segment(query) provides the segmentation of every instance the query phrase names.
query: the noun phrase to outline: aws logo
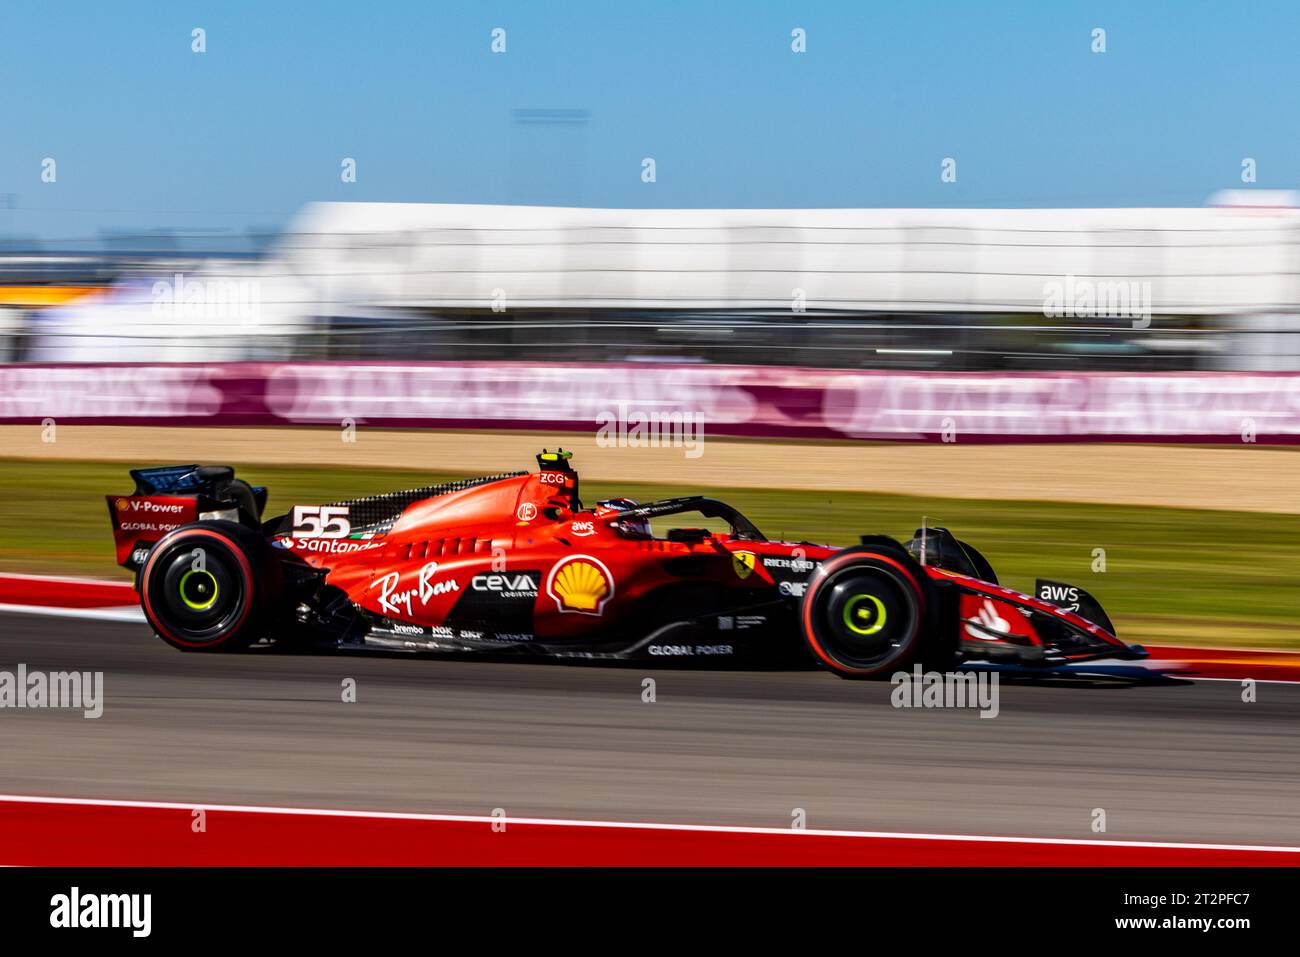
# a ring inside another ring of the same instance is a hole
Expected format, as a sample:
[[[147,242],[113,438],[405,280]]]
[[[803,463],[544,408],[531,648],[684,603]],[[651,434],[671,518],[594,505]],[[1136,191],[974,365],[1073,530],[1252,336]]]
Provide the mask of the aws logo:
[[[546,593],[555,600],[559,613],[573,613],[601,616],[605,606],[614,595],[614,579],[606,566],[597,559],[583,555],[576,555],[557,563],[551,571],[546,583]]]
[[[1078,587],[1039,580],[1039,596],[1041,600],[1076,613],[1080,611],[1080,596]]]

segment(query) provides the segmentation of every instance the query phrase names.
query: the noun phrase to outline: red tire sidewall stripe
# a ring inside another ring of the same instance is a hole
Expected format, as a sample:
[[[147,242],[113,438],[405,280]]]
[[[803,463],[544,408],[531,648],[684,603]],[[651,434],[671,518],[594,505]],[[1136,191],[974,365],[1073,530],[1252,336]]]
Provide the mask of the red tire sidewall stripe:
[[[835,670],[848,673],[861,674],[872,674],[876,669],[855,668],[835,662],[825,651],[817,640],[811,621],[813,598],[838,564],[849,562],[856,558],[869,557],[893,567],[902,574],[917,598],[918,618],[910,640],[914,642],[920,631],[926,607],[923,592],[911,571],[904,565],[878,552],[848,554],[830,560],[822,565],[822,574],[803,602],[802,617],[804,637],[821,660]]]
[[[180,541],[195,537],[212,538],[224,544],[235,557],[246,582],[244,608],[239,618],[225,636],[215,641],[193,642],[179,637],[163,626],[152,608],[150,600],[149,576],[158,558],[165,549],[155,547],[140,576],[142,606],[149,623],[168,639],[186,647],[195,648],[210,648],[219,646],[227,639],[228,635],[237,632],[252,611],[254,578],[251,566],[243,552],[231,538],[216,531],[203,529],[192,529],[177,533],[169,542],[166,538],[159,543],[168,547]]]

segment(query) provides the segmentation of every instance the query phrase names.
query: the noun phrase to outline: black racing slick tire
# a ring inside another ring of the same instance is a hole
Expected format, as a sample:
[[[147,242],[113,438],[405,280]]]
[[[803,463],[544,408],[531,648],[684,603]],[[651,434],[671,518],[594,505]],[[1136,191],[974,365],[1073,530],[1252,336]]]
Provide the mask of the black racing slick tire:
[[[265,635],[282,590],[278,563],[267,554],[269,548],[259,534],[233,522],[218,521],[187,525],[168,534],[153,547],[140,573],[138,584],[142,608],[149,624],[161,639],[179,650],[202,652],[242,650]]]
[[[840,552],[823,562],[807,587],[800,610],[801,633],[808,648],[819,663],[841,677],[858,679],[884,677],[917,664],[945,666],[952,660],[941,646],[938,603],[934,589],[922,568],[902,552],[871,548],[854,548]]]

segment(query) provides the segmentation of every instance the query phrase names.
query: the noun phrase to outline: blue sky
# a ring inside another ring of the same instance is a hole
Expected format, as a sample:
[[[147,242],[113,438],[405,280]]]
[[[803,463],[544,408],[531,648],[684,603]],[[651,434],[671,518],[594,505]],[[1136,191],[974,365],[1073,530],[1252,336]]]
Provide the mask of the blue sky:
[[[511,2],[119,3],[6,1],[0,14],[0,193],[14,194],[16,209],[0,212],[0,231],[56,239],[94,237],[103,229],[276,228],[308,200],[552,203],[634,207],[1073,206],[1200,205],[1215,189],[1238,186],[1242,157],[1258,161],[1258,189],[1300,186],[1300,3],[846,2]],[[515,110],[585,110],[585,122],[554,125],[517,122]],[[357,183],[340,182],[341,158],[357,159]],[[942,158],[957,159],[957,183],[939,181]],[[1092,28],[1107,30],[1107,53],[1090,52]],[[506,29],[506,54],[489,51],[492,28]],[[192,28],[207,30],[207,53],[191,53]],[[807,30],[807,53],[792,53],[790,31]],[[642,158],[656,159],[657,183],[641,182]],[[44,157],[57,161],[57,183],[40,182]]]

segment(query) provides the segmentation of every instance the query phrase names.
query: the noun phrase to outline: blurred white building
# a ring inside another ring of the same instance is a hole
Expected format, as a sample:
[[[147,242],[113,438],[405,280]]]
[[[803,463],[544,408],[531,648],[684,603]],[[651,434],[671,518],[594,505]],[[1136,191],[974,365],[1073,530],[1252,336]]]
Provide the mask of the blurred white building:
[[[1154,314],[1249,316],[1293,313],[1300,302],[1300,214],[1294,193],[1221,193],[1205,208],[1057,209],[650,210],[421,204],[327,203],[309,205],[294,219],[275,253],[295,276],[316,287],[322,300],[437,309],[548,308],[808,310],[1043,313],[1059,291],[1095,291],[1094,301],[1138,296]]]
[[[30,342],[25,359],[36,362],[204,362],[293,357],[294,337],[309,330],[316,305],[305,300],[303,288],[280,271],[238,261],[216,261],[203,264],[176,264],[172,270],[136,275],[119,281],[101,294],[29,314],[26,332]]]
[[[774,327],[810,319],[856,318],[859,326],[823,320],[819,335],[840,338],[805,362],[817,363],[837,348],[855,366],[931,344],[964,351],[970,369],[1001,360],[1033,364],[1049,353],[1074,367],[1117,348],[1161,368],[1300,369],[1300,201],[1297,194],[1251,190],[1219,193],[1203,208],[1034,209],[649,210],[428,204],[324,203],[305,206],[262,260],[151,262],[103,296],[26,315],[24,359],[31,361],[209,361],[302,356],[402,358],[423,335],[423,355],[444,355],[429,331],[453,326],[464,341],[484,343],[476,357],[504,358],[482,319],[549,314],[553,329],[591,321],[593,309],[648,318],[667,341],[696,342],[674,319],[739,314],[769,319],[765,361],[791,362]],[[903,349],[879,347],[917,315]],[[973,345],[962,330],[1003,330]],[[592,349],[582,359],[618,358]],[[1089,342],[1069,338],[1086,324]],[[1174,317],[1149,329],[1153,317]]]

